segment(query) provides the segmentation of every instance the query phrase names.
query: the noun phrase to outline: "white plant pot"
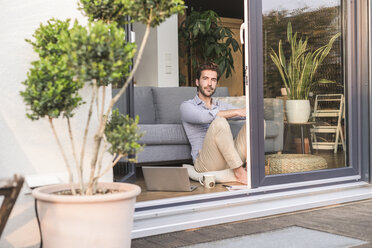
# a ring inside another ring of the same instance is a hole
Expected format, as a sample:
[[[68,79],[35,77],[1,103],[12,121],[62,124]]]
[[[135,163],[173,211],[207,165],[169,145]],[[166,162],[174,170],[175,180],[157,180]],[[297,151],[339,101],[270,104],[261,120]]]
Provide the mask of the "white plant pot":
[[[310,115],[310,101],[308,100],[286,100],[286,109],[287,119],[288,123],[304,123],[308,122]]]
[[[43,247],[47,248],[54,247],[52,248],[67,247],[71,248],[100,247],[130,247],[131,243],[131,234],[133,222],[134,207],[137,195],[140,193],[141,189],[136,185],[124,183],[99,183],[100,187],[119,190],[117,193],[88,196],[56,195],[53,192],[69,189],[69,184],[47,186],[38,188],[31,192],[37,201],[37,209],[42,237]]]

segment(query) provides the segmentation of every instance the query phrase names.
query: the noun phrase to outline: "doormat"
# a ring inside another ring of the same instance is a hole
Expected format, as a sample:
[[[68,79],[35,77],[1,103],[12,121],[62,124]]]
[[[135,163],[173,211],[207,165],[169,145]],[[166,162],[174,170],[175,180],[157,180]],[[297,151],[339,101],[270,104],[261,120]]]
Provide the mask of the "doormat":
[[[216,241],[188,246],[182,247],[185,248],[228,248],[244,247],[255,248],[313,248],[315,247],[320,248],[341,248],[352,247],[369,243],[365,241],[320,231],[313,230],[300,227],[295,226],[286,228],[268,232],[243,236]]]

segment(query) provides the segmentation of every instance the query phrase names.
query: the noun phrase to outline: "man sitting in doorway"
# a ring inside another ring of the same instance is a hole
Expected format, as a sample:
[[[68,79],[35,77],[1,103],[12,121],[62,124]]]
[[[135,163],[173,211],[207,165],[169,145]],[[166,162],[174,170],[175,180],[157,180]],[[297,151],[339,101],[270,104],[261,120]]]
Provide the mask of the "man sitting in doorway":
[[[184,128],[191,145],[192,150],[191,153],[196,171],[201,172],[215,171],[227,169],[232,169],[238,181],[247,185],[247,173],[243,166],[246,159],[246,127],[244,124],[234,141],[230,127],[226,119],[233,118],[244,119],[246,114],[246,108],[239,109],[229,104],[214,100],[212,97],[216,89],[218,82],[219,70],[217,65],[213,63],[202,64],[198,69],[196,81],[197,90],[197,94],[194,98],[184,102],[180,106],[182,121]]]

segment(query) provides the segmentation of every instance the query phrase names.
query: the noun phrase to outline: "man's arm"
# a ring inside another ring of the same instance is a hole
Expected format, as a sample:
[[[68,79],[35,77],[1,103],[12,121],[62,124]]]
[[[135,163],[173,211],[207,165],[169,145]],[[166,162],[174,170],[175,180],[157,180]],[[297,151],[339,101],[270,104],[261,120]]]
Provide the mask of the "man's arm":
[[[181,119],[186,122],[196,124],[202,124],[211,123],[215,118],[219,110],[215,109],[211,110],[198,108],[198,107],[193,104],[189,102],[183,102],[180,107],[181,115]]]
[[[245,117],[246,115],[246,109],[244,108],[240,109],[237,109],[221,110],[217,113],[217,116],[222,117],[228,119],[226,118],[241,117]]]

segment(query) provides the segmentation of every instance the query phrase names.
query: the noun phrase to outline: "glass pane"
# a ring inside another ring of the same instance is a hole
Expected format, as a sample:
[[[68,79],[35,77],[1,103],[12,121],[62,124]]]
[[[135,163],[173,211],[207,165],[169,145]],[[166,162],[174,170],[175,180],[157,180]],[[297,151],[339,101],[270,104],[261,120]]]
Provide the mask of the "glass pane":
[[[345,95],[346,84],[345,69],[346,46],[345,42],[346,32],[345,3],[341,0],[309,0],[305,1],[281,0],[262,0],[263,18],[264,103],[265,135],[265,171],[267,175],[301,172],[343,167],[347,166],[346,151],[346,142]]]
[[[138,69],[134,76],[133,103],[134,114],[139,116],[139,129],[145,133],[140,143],[145,145],[143,151],[137,154],[137,162],[131,167],[124,161],[115,168],[118,181],[126,177],[133,171],[132,182],[140,186],[142,190],[137,198],[137,202],[184,196],[222,192],[229,192],[228,188],[220,181],[227,182],[231,185],[241,185],[236,180],[232,171],[224,170],[215,177],[216,183],[211,189],[198,181],[203,178],[203,173],[213,173],[220,168],[209,168],[204,171],[195,169],[192,152],[188,137],[182,124],[180,106],[183,102],[192,99],[197,95],[196,78],[196,66],[211,60],[220,66],[221,76],[218,80],[218,86],[213,96],[214,100],[239,107],[245,107],[242,45],[239,38],[240,27],[243,22],[244,13],[243,2],[233,5],[234,12],[227,12],[222,0],[212,6],[202,1],[186,0],[187,10],[184,15],[172,16],[159,26],[151,30],[147,44]],[[145,31],[145,25],[141,23],[134,23],[133,28],[136,38],[137,48],[141,44]],[[231,132],[236,137],[245,122],[244,120],[231,120]],[[125,109],[128,104],[124,98],[118,105],[120,110]],[[146,173],[145,166],[156,167],[156,172]],[[186,181],[172,182],[172,178],[182,178]],[[191,191],[187,181],[190,177],[190,187],[198,186],[195,190]],[[182,171],[181,167],[185,167],[188,171]],[[172,176],[165,176],[168,172]],[[209,165],[214,163],[208,160]]]

